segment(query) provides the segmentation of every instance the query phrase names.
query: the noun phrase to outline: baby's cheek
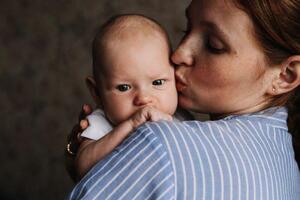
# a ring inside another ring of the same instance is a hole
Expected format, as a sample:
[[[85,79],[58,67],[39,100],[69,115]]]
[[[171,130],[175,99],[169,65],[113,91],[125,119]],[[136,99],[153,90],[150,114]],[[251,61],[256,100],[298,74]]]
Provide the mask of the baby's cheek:
[[[128,105],[123,105],[119,103],[120,104],[116,104],[112,109],[110,115],[110,119],[115,125],[120,123],[130,118],[131,116],[134,112]]]
[[[174,89],[174,90],[165,96],[164,101],[164,106],[163,104],[164,108],[161,110],[164,110],[165,113],[172,115],[175,113],[177,107],[178,101],[178,97],[176,89]]]

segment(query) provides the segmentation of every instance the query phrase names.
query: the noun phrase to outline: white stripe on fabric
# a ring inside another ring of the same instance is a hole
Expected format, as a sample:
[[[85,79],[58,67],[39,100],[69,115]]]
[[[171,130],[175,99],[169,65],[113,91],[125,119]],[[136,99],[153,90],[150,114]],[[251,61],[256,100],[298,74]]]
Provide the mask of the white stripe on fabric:
[[[248,166],[250,167],[251,175],[250,175],[252,179],[252,182],[255,183],[254,177],[254,173],[251,161],[248,155],[245,147],[247,147],[248,148],[245,142],[245,141],[239,141],[239,143],[240,143],[245,157],[248,162],[249,165]],[[247,186],[246,199],[250,200],[248,199],[250,199],[250,188],[249,181],[247,181],[247,184],[248,188]],[[241,139],[244,140],[240,131],[238,128],[239,127],[235,127],[238,129],[236,129]],[[243,142],[244,145],[242,145],[242,142]]]
[[[279,138],[278,142],[280,143],[281,147],[282,148],[280,148],[282,152],[280,153],[286,154],[285,150],[285,146],[284,141],[286,141],[286,140],[283,134],[276,128],[276,132],[278,132]],[[282,190],[285,191],[287,191],[288,190],[287,185],[287,178],[286,173],[280,173],[281,175],[281,179],[283,180],[282,182],[283,186]],[[281,169],[282,167],[281,171],[286,170],[285,164],[287,163],[287,159],[284,155],[281,163]],[[287,194],[285,194],[285,199],[287,199]]]
[[[259,118],[267,119],[269,121],[277,121],[285,124],[286,122],[286,120],[285,119],[275,118],[277,117],[266,116],[260,115],[262,116],[256,116]]]
[[[231,129],[228,124],[229,123],[224,123],[224,124],[229,132],[230,134],[231,132],[230,136],[234,136],[232,137],[236,140],[233,141],[231,137],[228,138],[232,140],[233,147],[234,147],[237,154],[242,165],[243,170],[245,175],[245,179],[247,191],[249,194],[249,187],[248,182],[249,184],[247,173],[246,167],[242,156],[241,156],[240,152],[237,147],[234,141],[236,141],[241,145],[239,141],[235,136],[235,134]],[[239,186],[239,194],[242,195],[241,186]],[[239,198],[240,199],[242,199],[240,195]]]
[[[162,182],[158,184],[150,193],[145,199],[150,199],[151,197],[158,188],[160,188],[161,185],[169,178],[173,175],[172,173],[170,174],[163,179],[163,181],[160,181]],[[170,184],[173,186],[174,186],[174,184]]]
[[[285,141],[283,136],[279,130],[278,128],[272,127],[272,130],[275,132],[274,137],[276,137],[276,140],[278,144],[279,144],[277,149],[278,153],[277,155],[281,157],[282,154],[284,150],[283,149],[283,141]],[[279,163],[280,167],[279,165],[280,170],[278,172],[280,177],[279,177],[281,181],[279,183],[281,184],[279,185],[280,191],[281,195],[285,190],[286,192],[286,183],[285,178],[287,178],[283,176],[286,176],[282,173],[281,173],[284,169],[285,171],[284,163],[284,159],[279,159],[280,162]]]
[[[163,137],[165,143],[167,147],[167,149],[169,153],[170,159],[171,157],[172,168],[174,173],[175,191],[174,190],[175,196],[174,194],[175,198],[177,194],[177,175],[175,167],[175,162],[172,152],[170,145],[168,142],[167,138],[166,138],[165,134],[161,134]],[[161,133],[165,133],[164,132],[161,128],[161,127],[156,124],[154,124],[160,131]]]
[[[251,149],[248,144],[249,143],[245,140],[245,136],[249,135],[248,134],[246,130],[245,131],[241,125],[242,123],[241,121],[237,119],[237,128],[241,129],[244,133],[243,135],[239,130],[240,137],[242,138],[244,144],[248,150],[250,154],[253,159],[255,164],[254,166],[258,166],[258,163],[256,158],[251,150]],[[249,164],[252,176],[253,185],[255,185],[256,182],[254,173],[253,164],[251,161],[249,157],[247,157]],[[259,174],[259,183],[260,189],[262,186],[261,181],[261,177],[260,170],[257,170]],[[253,187],[254,192],[254,197],[255,199],[257,195],[256,192],[256,187]],[[252,149],[257,151],[255,145],[253,145],[254,149]],[[250,140],[249,140],[248,141],[252,141]]]
[[[155,199],[158,200],[162,199],[164,195],[168,192],[170,192],[168,191],[172,189],[173,186],[174,188],[174,184],[170,185],[165,191],[166,192],[164,192]]]
[[[270,155],[270,154],[265,153],[269,151],[268,147],[265,145],[265,142],[262,143],[262,141],[266,141],[266,138],[264,134],[265,134],[260,127],[261,125],[259,122],[257,126],[254,126],[252,122],[250,120],[249,123],[253,128],[256,131],[258,139],[257,139],[254,137],[262,150],[263,151],[261,151],[265,159],[265,162],[264,162],[267,166],[268,170],[266,170],[268,173],[271,179],[271,181],[268,181],[268,179],[266,179],[267,189],[266,188],[267,199],[269,199],[269,196],[271,192],[269,190],[269,183],[271,183],[271,189],[273,188],[272,183],[273,185],[273,175],[271,170],[272,168],[272,159]],[[257,129],[258,127],[259,129],[259,130]]]
[[[127,192],[124,192],[122,196],[119,197],[119,199],[121,199],[129,193],[130,191],[137,183],[139,181],[144,177],[146,173],[148,173],[150,169],[165,157],[167,153],[165,151],[159,158],[148,167],[148,169],[145,169],[145,170],[141,176],[135,180],[135,181],[127,190]],[[123,180],[119,186],[119,187],[115,188],[113,192],[112,193],[116,190],[118,190],[118,189],[121,185],[123,183],[134,173],[130,173],[127,177],[127,178]],[[135,169],[139,167],[143,162],[147,160],[147,158],[143,160],[144,161],[140,163]],[[166,167],[168,166],[168,164],[164,166],[160,171]],[[112,195],[111,193],[111,195],[106,198],[108,198]],[[154,153],[153,151],[152,153]]]
[[[97,170],[97,173],[93,174],[91,177],[86,180],[84,181],[86,181],[83,185],[81,190],[80,190],[78,195],[76,195],[80,197],[86,185],[95,177],[100,173],[101,173],[101,170],[103,170],[106,166],[110,164],[113,159],[119,155],[117,154],[115,154],[101,167],[101,169]],[[134,141],[138,139],[147,131],[143,131],[145,132],[142,132],[135,138],[126,145],[120,149],[120,152],[124,151],[125,149],[131,145],[131,143],[136,142]],[[134,148],[133,148],[125,154],[116,164],[120,163],[122,160],[126,158],[126,156],[134,150]],[[145,137],[134,146],[135,147],[137,146],[146,140],[147,136],[151,134],[152,133],[148,133]],[[93,189],[96,184],[95,185],[88,190],[87,190],[86,194],[87,194]],[[110,174],[109,173],[112,169],[108,171],[107,170],[106,174]],[[100,178],[96,183],[100,182],[101,180]]]
[[[224,157],[225,161],[228,171],[230,179],[229,180],[229,184],[232,188],[232,175],[230,170],[230,166],[227,155],[225,153],[222,146],[218,141],[216,137],[215,138],[216,133],[212,133],[214,132],[212,130],[210,126],[211,133],[213,134],[211,134],[213,139],[217,145],[217,146],[220,150],[222,154]],[[225,191],[224,193],[225,189],[224,182],[224,178],[223,174],[226,174],[225,171],[222,170],[221,175],[221,198],[222,200],[225,199],[224,197]],[[216,125],[216,129],[217,128],[219,133],[218,134],[218,135],[222,135],[222,133],[221,133],[218,125]]]
[[[141,190],[131,199],[133,200],[137,199],[137,198],[145,189],[145,188],[149,187],[149,184],[160,174],[161,174],[162,171],[171,164],[170,161],[167,164],[159,170],[151,179],[144,184],[143,188],[141,188]],[[171,173],[167,175],[153,190],[154,191],[173,175],[173,173]],[[147,198],[144,199],[150,198],[148,197],[152,195],[152,194],[151,192]]]
[[[267,159],[264,151],[262,146],[258,140],[257,141],[256,137],[260,137],[259,135],[262,133],[258,133],[258,131],[253,125],[249,119],[247,122],[253,129],[255,133],[252,132],[247,125],[244,124],[244,128],[246,128],[250,134],[247,134],[248,138],[252,137],[251,138],[249,141],[251,142],[253,147],[255,148],[257,156],[261,164],[259,165],[263,168],[264,176],[262,176],[260,170],[259,172],[260,190],[260,199],[263,199],[263,192],[265,192],[262,187],[263,187],[262,182],[262,177],[266,177],[267,175],[267,171],[265,167],[263,159],[261,155],[261,153],[263,154],[265,161],[267,161]],[[266,189],[268,194],[268,182],[266,178],[265,180],[265,184],[267,185]],[[270,163],[266,162],[269,170],[270,170],[269,164]],[[252,135],[257,134],[254,136]],[[257,149],[260,148],[260,150]]]
[[[275,182],[274,190],[276,193],[277,198],[278,196],[278,184],[279,178],[277,173],[278,171],[277,165],[277,161],[278,161],[275,156],[277,153],[278,152],[274,151],[274,145],[273,141],[275,138],[270,136],[273,135],[274,137],[274,133],[271,133],[270,128],[270,126],[268,125],[266,125],[267,130],[267,134],[268,133],[271,140],[271,142],[267,144],[270,145],[272,145],[272,147],[270,147],[270,152],[272,152],[271,154],[273,158],[273,166],[272,164],[273,170],[272,170],[274,173],[274,179],[275,177],[274,184]]]
[[[151,141],[138,153],[123,167],[123,169],[116,174],[114,176],[106,185],[105,187],[101,187],[103,188],[97,193],[93,199],[94,200],[99,196],[101,195],[101,194],[109,185],[110,184],[124,171],[126,170],[129,165],[130,167],[130,165],[138,156],[144,152],[146,148],[152,144],[152,141],[153,141],[157,138],[155,138]],[[140,163],[134,168],[136,169],[131,169],[131,173],[127,176],[127,178],[122,181],[119,185],[119,186],[127,180],[131,175],[135,173],[135,171],[139,166],[143,164],[143,162],[153,155],[155,152],[163,146],[161,144],[159,145]],[[119,188],[115,188],[111,193],[110,197],[115,191]]]
[[[197,133],[196,136],[198,140],[198,141],[202,146],[205,152],[206,157],[207,157],[209,168],[212,178],[212,180],[215,180],[214,174],[213,172],[213,168],[211,160],[210,161],[208,151],[205,144],[202,142],[202,137],[201,139]],[[200,131],[201,134],[202,132],[202,135],[205,135],[204,131],[202,129],[198,123],[196,123],[196,124]],[[205,196],[207,195],[206,191],[207,190],[203,191],[203,199],[204,199],[208,198]],[[203,169],[204,168],[202,163],[200,163],[201,165],[201,169]],[[203,176],[204,180],[206,177],[207,176]],[[204,137],[203,139],[205,139]],[[213,182],[212,183],[213,185]]]
[[[202,183],[203,191],[206,191],[205,177],[204,173],[204,169],[201,161],[202,161],[199,151],[196,144],[195,143],[195,142],[191,136],[190,135],[191,142],[192,142],[196,152],[199,165],[200,165],[200,171],[202,175],[203,178],[201,179]],[[193,130],[195,129],[191,129],[193,134],[196,136],[197,136],[197,133]],[[205,199],[205,192],[202,192],[202,199]],[[187,128],[184,125],[185,129]]]
[[[280,193],[283,193],[279,191],[283,190],[282,189],[281,184],[282,182],[280,170],[281,167],[282,166],[279,157],[278,153],[280,153],[280,150],[278,149],[278,145],[276,145],[273,143],[275,142],[271,143],[273,147],[274,151],[274,156],[276,163],[274,163],[274,165],[276,168],[275,170],[277,179],[276,184],[276,194],[278,197]],[[277,138],[278,134],[272,126],[267,125],[269,129],[269,132],[273,134],[273,141],[277,141]],[[277,164],[277,162],[280,166],[279,167]],[[276,158],[275,156],[276,154]]]
[[[182,164],[183,172],[183,185],[184,183],[183,197],[186,197],[187,188],[187,184],[186,180],[187,182],[186,177],[187,179],[186,173],[186,169],[184,161],[182,154],[181,150],[180,152],[180,146],[179,148],[178,142],[175,137],[174,134],[169,134],[172,136],[176,146],[176,148],[178,152],[181,164]],[[172,131],[168,124],[165,124],[169,131],[170,132],[172,133]],[[182,134],[181,132],[177,134]]]
[[[203,131],[204,130],[200,129],[203,135],[210,146],[212,150],[217,161],[218,169],[221,177],[221,181],[223,178],[222,169],[221,164],[219,160],[218,156],[211,142]],[[215,186],[212,182],[212,199],[215,199]],[[211,170],[212,172],[213,180],[215,180],[215,176],[213,172],[215,171]],[[208,125],[211,132],[211,128],[209,122]],[[199,124],[197,124],[199,128],[200,128]]]
[[[221,151],[225,159],[225,160],[229,175],[229,186],[230,190],[229,197],[230,200],[233,200],[233,179],[231,171],[230,166],[229,160],[223,149],[221,149]],[[217,126],[217,128],[219,132],[223,142],[225,146],[229,152],[234,162],[235,166],[236,169],[238,169],[238,167],[235,159],[232,152],[228,146],[227,142],[225,142],[224,135],[223,131],[221,129],[223,128],[219,126]],[[238,170],[236,170],[238,172],[238,186],[240,183],[240,176]],[[214,135],[213,133],[213,137],[216,141],[217,140]],[[219,144],[218,142],[219,146],[222,146]]]
[[[191,165],[192,171],[193,187],[193,198],[191,199],[196,199],[196,184],[197,186],[195,179],[196,178],[195,174],[195,170],[194,165],[192,159],[193,161],[192,155],[191,157],[191,153],[187,144],[187,143],[182,134],[178,134],[181,136],[182,141],[183,141],[187,151],[189,158],[190,163]],[[178,131],[180,132],[180,131],[176,123],[174,123],[175,126]],[[189,133],[183,133],[189,136],[190,137]]]
[[[272,179],[274,178],[275,180],[273,167],[274,163],[273,164],[271,156],[269,153],[267,154],[270,159],[269,158],[270,162],[270,174],[271,182],[269,182],[271,186],[271,190],[269,194],[268,195],[269,198],[271,198],[270,195],[272,195],[274,192],[274,182],[276,181]],[[262,141],[267,141],[263,143],[267,145],[264,146],[266,147],[268,151],[265,152],[269,152],[271,151],[271,147],[269,145],[270,141],[266,135],[267,133],[266,134],[263,130],[262,124],[259,123],[258,125],[261,132],[261,133],[265,133],[263,134],[260,135],[265,139]],[[272,198],[274,198],[273,196]]]

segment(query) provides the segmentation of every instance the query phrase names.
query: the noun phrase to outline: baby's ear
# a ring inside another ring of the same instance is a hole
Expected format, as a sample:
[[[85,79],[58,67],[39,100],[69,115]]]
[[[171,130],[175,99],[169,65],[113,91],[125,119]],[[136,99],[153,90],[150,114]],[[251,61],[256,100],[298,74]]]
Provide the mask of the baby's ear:
[[[292,56],[285,60],[281,65],[281,70],[279,76],[273,81],[272,88],[270,88],[270,92],[274,95],[278,95],[290,92],[296,88],[300,85],[300,55],[295,55],[297,56]]]
[[[87,78],[86,76],[86,84],[89,90],[92,97],[97,105],[97,107],[102,108],[101,97],[97,88],[97,85],[93,77],[92,76],[88,76]]]

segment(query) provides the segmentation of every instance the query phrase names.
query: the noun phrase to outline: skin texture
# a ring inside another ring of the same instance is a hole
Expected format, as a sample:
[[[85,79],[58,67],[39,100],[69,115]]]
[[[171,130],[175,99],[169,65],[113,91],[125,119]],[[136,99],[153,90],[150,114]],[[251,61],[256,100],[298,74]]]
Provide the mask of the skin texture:
[[[208,113],[218,117],[231,114],[239,114],[253,112],[263,109],[269,101],[269,90],[272,85],[272,81],[276,73],[276,68],[269,66],[265,60],[263,52],[257,43],[252,30],[254,29],[249,17],[242,11],[229,1],[217,0],[206,1],[202,0],[193,0],[187,9],[187,17],[188,23],[186,33],[182,41],[172,57],[172,61],[177,65],[176,73],[177,87],[179,94],[179,105],[187,109],[203,113]]]
[[[154,107],[164,113],[171,115],[175,112],[177,105],[177,94],[175,84],[174,69],[169,60],[169,49],[165,38],[158,34],[148,35],[135,33],[135,38],[131,36],[117,43],[113,41],[107,42],[105,52],[107,52],[103,61],[104,72],[101,76],[100,81],[99,96],[102,107],[106,115],[111,122],[116,125],[132,116],[135,112],[143,107],[148,106]]]

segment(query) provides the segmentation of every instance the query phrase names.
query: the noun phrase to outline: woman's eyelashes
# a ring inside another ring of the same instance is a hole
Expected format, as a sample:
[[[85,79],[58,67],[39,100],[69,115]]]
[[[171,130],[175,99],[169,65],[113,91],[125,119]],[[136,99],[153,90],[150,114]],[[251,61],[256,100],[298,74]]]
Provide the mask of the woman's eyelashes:
[[[206,36],[205,37],[204,42],[205,40],[205,46],[207,49],[209,51],[214,54],[221,54],[225,52],[226,52],[226,47],[221,40],[220,41],[217,37],[213,36],[208,36],[210,35]]]
[[[225,45],[222,40],[221,40],[216,36],[209,31],[208,32],[204,31],[202,33],[202,31],[198,33],[198,36],[203,38],[202,41],[204,41],[204,45],[206,49],[210,52],[214,54],[221,54],[225,52],[227,50]],[[184,37],[182,38],[186,38],[191,32],[192,26],[190,20],[188,20],[186,25],[186,29],[182,30],[183,34],[184,32]]]

